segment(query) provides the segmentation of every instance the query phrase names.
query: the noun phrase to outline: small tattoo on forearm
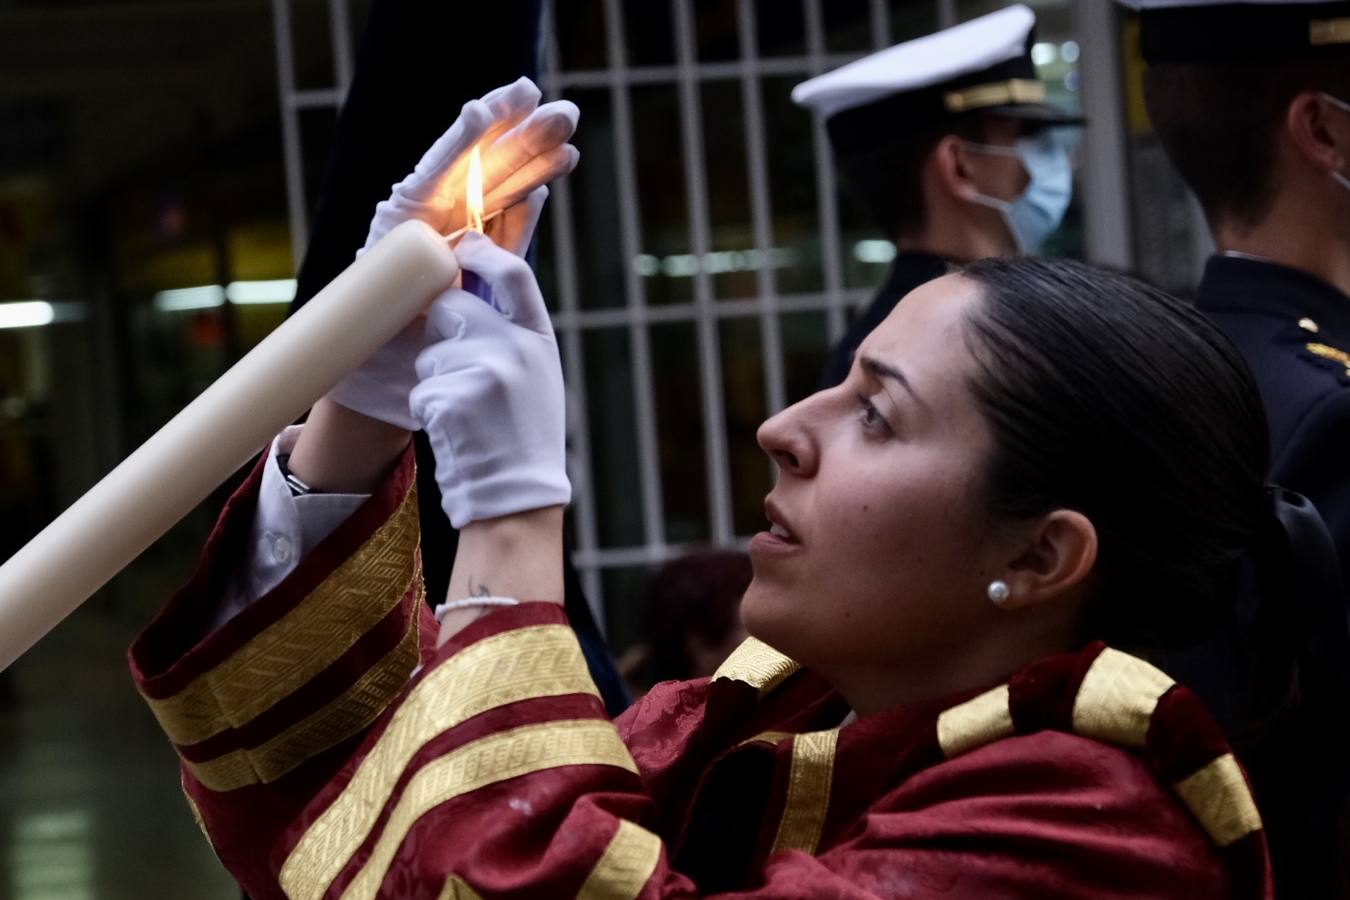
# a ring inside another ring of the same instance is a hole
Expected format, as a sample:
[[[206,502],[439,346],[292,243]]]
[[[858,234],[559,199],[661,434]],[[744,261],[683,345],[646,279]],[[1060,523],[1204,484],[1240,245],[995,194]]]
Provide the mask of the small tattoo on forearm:
[[[491,590],[486,584],[480,583],[475,587],[472,575],[468,576],[468,584],[470,595],[476,597],[486,597],[494,595]]]

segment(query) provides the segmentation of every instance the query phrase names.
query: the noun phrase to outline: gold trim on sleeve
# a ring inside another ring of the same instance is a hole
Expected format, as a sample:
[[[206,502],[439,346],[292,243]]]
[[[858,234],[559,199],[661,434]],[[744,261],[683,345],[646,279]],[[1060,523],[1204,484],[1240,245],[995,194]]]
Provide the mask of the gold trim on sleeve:
[[[447,879],[437,900],[481,900],[480,895],[465,882],[455,875],[451,875]]]
[[[612,723],[604,720],[582,719],[530,725],[491,735],[458,748],[420,768],[407,785],[360,872],[343,893],[342,900],[363,900],[376,897],[396,852],[415,823],[434,808],[457,797],[508,779],[571,765],[606,765],[637,773],[637,768]],[[321,896],[329,885],[305,882],[303,896]],[[288,896],[295,900],[298,895],[287,888]]]
[[[1226,847],[1262,827],[1262,821],[1249,788],[1237,762],[1231,752],[1219,757],[1192,775],[1174,785],[1174,789],[1214,842],[1220,847]]]
[[[636,900],[658,864],[663,844],[655,834],[627,820],[620,820],[618,829],[577,895],[578,900]]]
[[[1309,21],[1309,45],[1316,46],[1350,43],[1350,18],[1343,17],[1332,19],[1314,19]]]
[[[1010,79],[1006,81],[973,86],[968,88],[949,92],[944,95],[944,104],[948,112],[958,113],[966,111],[1010,104],[1029,103],[1039,103],[1045,101],[1046,93],[1044,84],[1035,79]]]
[[[749,637],[739,645],[714,673],[713,680],[733,680],[747,683],[762,695],[771,691],[800,668],[798,663],[756,638]]]
[[[1145,746],[1152,715],[1162,695],[1174,685],[1174,681],[1164,673],[1142,660],[1108,647],[1103,650],[1093,662],[1079,687],[1072,711],[1073,731],[1079,735],[1119,745],[1136,748]]]
[[[937,738],[944,756],[950,759],[1015,733],[1009,702],[1009,687],[1005,684],[979,695],[940,714],[937,721]]]
[[[829,805],[834,765],[839,729],[799,734],[794,742],[784,809],[771,852],[793,849],[814,854],[821,837]]]
[[[237,750],[208,761],[184,763],[206,788],[219,792],[234,790],[248,785],[275,781],[308,759],[355,735],[370,725],[406,685],[419,661],[420,624],[417,613],[413,610],[399,644],[368,670],[343,694],[257,747]],[[420,589],[416,602],[419,606],[423,601]]]
[[[360,548],[280,620],[256,636],[214,668],[198,676],[170,698],[145,698],[169,739],[179,745],[197,744],[231,727],[240,727],[296,690],[333,663],[403,601],[412,583],[422,581],[417,556],[419,536],[416,490],[410,489],[393,515]]]
[[[569,694],[598,695],[573,632],[567,626],[550,624],[506,631],[478,641],[431,669],[399,706],[388,725],[333,803],[312,823],[283,863],[278,882],[292,900],[318,900],[369,834],[407,764],[426,742],[484,711],[526,699]]]

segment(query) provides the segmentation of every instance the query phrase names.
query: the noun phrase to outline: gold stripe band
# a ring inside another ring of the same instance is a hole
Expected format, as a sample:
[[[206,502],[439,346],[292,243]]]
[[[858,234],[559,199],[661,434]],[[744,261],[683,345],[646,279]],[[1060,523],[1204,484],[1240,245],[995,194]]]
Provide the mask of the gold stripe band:
[[[814,854],[820,839],[829,805],[834,764],[839,729],[799,734],[794,743],[784,810],[771,852],[792,849]]]
[[[1010,79],[1006,81],[974,86],[960,90],[948,92],[944,96],[944,104],[947,110],[954,113],[1018,103],[1039,103],[1045,101],[1046,91],[1043,83],[1033,79]]]
[[[591,872],[577,895],[578,900],[635,900],[649,880],[659,861],[663,843],[655,834],[627,820],[620,820],[618,830]]]
[[[451,875],[447,879],[437,900],[481,900],[480,896],[465,882],[455,875]]]
[[[1013,734],[1014,726],[1010,709],[1009,686],[1004,684],[945,711],[937,718],[937,740],[944,755],[949,759]]]
[[[1164,673],[1140,659],[1110,648],[1105,648],[1092,663],[1077,692],[1072,713],[1072,725],[1075,733],[1108,743],[1137,748],[1144,747],[1153,713],[1163,694],[1173,686],[1174,681]]]
[[[509,779],[570,765],[603,765],[621,768],[636,774],[637,768],[612,723],[604,720],[583,719],[530,725],[491,735],[470,743],[436,759],[418,771],[408,783],[370,855],[357,876],[342,894],[343,900],[375,898],[398,848],[417,821],[437,806],[477,789]]]
[[[800,668],[798,663],[756,638],[749,637],[739,645],[714,673],[713,680],[733,680],[746,683],[755,688],[762,695],[771,691]]]
[[[1262,827],[1262,821],[1242,772],[1232,752],[1219,757],[1192,775],[1173,786],[1175,790],[1217,846],[1226,847]]]
[[[280,620],[256,636],[214,668],[198,676],[170,698],[145,698],[169,739],[180,746],[199,743],[232,727],[240,727],[285,698],[333,663],[401,603],[415,579],[420,581],[417,559],[418,529],[416,490],[409,491],[394,514],[362,547]]]
[[[275,781],[308,759],[355,735],[373,723],[407,683],[419,661],[420,625],[417,612],[424,600],[420,586],[403,637],[394,648],[360,677],[341,695],[257,747],[236,750],[205,762],[183,761],[188,769],[205,787],[218,792],[234,790],[248,785]]]
[[[487,710],[526,699],[580,693],[597,695],[573,632],[565,625],[541,625],[500,633],[474,643],[429,671],[401,704],[384,732],[358,767],[349,784],[305,832],[282,866],[278,881],[292,900],[318,900],[371,832],[398,779],[416,752],[431,739]]]
[[[1314,46],[1323,46],[1328,45],[1350,43],[1350,18],[1343,17],[1334,19],[1315,19],[1309,21],[1309,45]]]

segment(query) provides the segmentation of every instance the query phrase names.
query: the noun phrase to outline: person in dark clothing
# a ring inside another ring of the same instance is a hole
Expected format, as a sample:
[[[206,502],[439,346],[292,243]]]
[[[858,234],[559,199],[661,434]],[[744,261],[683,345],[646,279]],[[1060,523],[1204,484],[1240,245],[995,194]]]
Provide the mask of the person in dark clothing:
[[[1151,121],[1164,149],[1200,202],[1216,245],[1196,293],[1196,303],[1236,345],[1253,371],[1267,412],[1272,454],[1270,481],[1309,497],[1325,521],[1331,542],[1320,573],[1303,566],[1321,584],[1289,593],[1292,602],[1285,621],[1265,621],[1251,612],[1255,584],[1244,584],[1236,623],[1201,655],[1177,661],[1170,672],[1195,686],[1213,708],[1229,707],[1226,726],[1252,777],[1266,816],[1278,895],[1296,897],[1350,897],[1350,767],[1344,758],[1350,692],[1345,675],[1348,637],[1344,575],[1350,572],[1350,474],[1345,463],[1350,441],[1350,95],[1350,2],[1256,2],[1218,5],[1190,0],[1125,0],[1139,10],[1141,48],[1147,64],[1143,90]],[[1248,688],[1255,668],[1243,658],[1281,644],[1292,676],[1287,696],[1262,698]],[[1243,752],[1254,740],[1275,733],[1283,738],[1258,754]]]
[[[909,291],[947,271],[951,263],[1036,251],[1061,220],[1071,197],[1072,171],[1062,139],[1054,127],[1082,122],[1047,104],[1030,55],[1036,19],[1030,9],[1019,4],[877,53],[796,86],[792,100],[824,118],[843,183],[898,249],[887,281],[831,353],[821,381],[824,388],[844,380],[855,348]]]
[[[337,135],[312,220],[308,247],[298,274],[298,288],[292,311],[299,308],[348,266],[365,241],[377,203],[389,196],[389,186],[405,176],[468,101],[522,76],[538,78],[542,0],[510,0],[489,4],[425,4],[394,0],[374,2],[359,45],[353,78],[338,121]],[[565,553],[566,607],[593,676],[612,715],[628,705],[628,697],[583,594],[578,574]],[[454,548],[456,535],[441,508],[430,449],[423,434],[416,434],[421,532],[430,545]],[[427,595],[434,604],[445,596],[452,553],[430,555],[423,561]],[[446,78],[448,35],[492,35],[492,41],[462,40],[455,43],[454,77]]]

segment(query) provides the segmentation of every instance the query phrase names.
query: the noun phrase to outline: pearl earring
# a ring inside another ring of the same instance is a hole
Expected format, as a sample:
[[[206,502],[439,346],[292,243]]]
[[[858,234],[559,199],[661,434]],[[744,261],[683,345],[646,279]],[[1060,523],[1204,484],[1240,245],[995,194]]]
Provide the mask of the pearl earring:
[[[1011,592],[1009,586],[1005,581],[999,580],[995,580],[990,583],[987,589],[988,598],[997,606],[1002,606],[1008,599]]]

